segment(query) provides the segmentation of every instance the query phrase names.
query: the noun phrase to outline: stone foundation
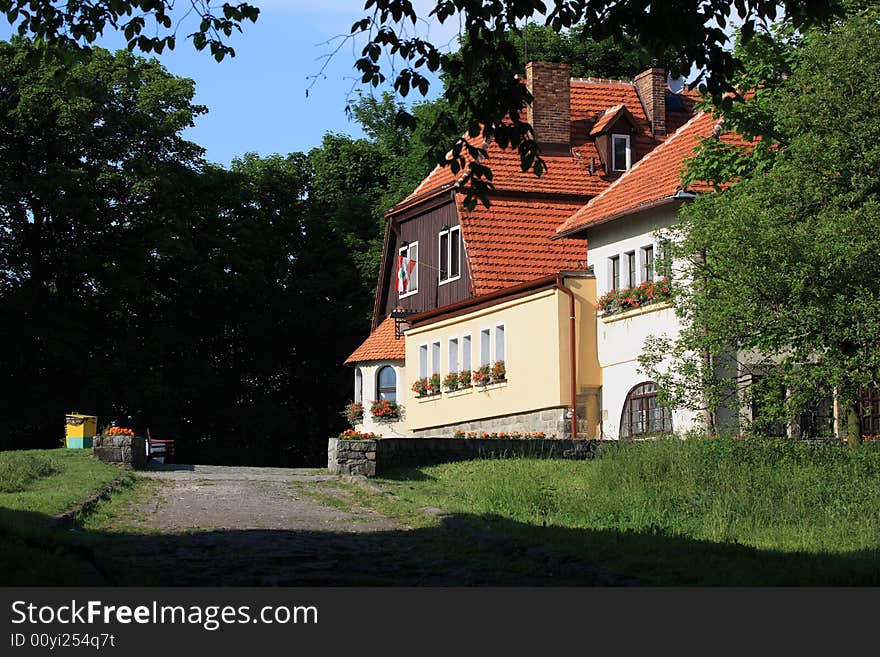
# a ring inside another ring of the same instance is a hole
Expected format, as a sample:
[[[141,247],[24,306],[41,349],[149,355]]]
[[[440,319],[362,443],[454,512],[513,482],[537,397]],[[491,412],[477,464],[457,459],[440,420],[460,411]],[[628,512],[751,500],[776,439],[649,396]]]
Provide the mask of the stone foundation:
[[[542,432],[549,438],[571,439],[571,422],[570,409],[566,407],[558,407],[525,413],[508,415],[453,424],[421,430],[412,430],[415,437],[453,437],[456,430],[467,432],[505,433],[509,434],[517,431],[521,433],[534,432]]]
[[[146,445],[145,438],[141,436],[128,437],[124,436],[109,436],[95,435],[93,443],[93,453],[99,459],[105,462],[129,465],[137,468],[145,466],[147,460],[146,455]]]
[[[376,440],[345,440],[330,438],[328,446],[328,471],[337,474],[373,476],[393,467],[409,467],[482,458],[506,458],[517,457],[583,459],[591,458],[598,443],[593,440],[516,439],[408,438],[384,438]]]

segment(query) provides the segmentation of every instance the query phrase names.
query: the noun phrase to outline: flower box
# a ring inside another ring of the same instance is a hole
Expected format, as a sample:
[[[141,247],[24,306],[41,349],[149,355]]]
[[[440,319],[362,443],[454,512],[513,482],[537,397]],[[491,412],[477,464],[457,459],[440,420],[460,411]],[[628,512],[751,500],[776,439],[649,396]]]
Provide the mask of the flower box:
[[[669,301],[672,296],[671,286],[668,278],[664,277],[656,281],[645,281],[637,286],[609,291],[598,300],[596,308],[606,316],[646,306],[657,303]]]

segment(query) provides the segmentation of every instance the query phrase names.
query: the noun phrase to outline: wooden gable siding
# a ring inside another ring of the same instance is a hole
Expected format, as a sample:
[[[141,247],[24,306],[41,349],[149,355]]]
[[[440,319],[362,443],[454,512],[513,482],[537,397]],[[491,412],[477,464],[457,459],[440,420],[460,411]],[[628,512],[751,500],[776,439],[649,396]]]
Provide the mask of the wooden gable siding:
[[[388,256],[393,258],[384,292],[383,317],[399,306],[411,311],[423,312],[473,297],[470,271],[468,266],[463,239],[461,245],[461,275],[459,279],[442,285],[438,285],[439,273],[439,233],[444,226],[452,227],[459,225],[456,203],[448,202],[400,223],[398,235],[392,234]],[[419,245],[419,280],[418,293],[399,299],[397,291],[397,256],[402,243],[412,243],[417,241]]]

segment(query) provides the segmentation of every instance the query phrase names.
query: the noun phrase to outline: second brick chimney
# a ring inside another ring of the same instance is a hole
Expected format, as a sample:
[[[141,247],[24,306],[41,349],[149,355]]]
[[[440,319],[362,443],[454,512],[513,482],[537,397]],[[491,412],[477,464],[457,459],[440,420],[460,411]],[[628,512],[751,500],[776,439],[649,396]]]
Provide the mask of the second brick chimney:
[[[527,112],[527,120],[532,125],[536,141],[544,145],[552,144],[566,147],[570,145],[571,124],[570,119],[570,79],[571,69],[570,65],[561,63],[529,62],[526,66],[526,79],[527,89],[534,99]]]
[[[637,75],[634,80],[634,85],[648,118],[652,126],[654,136],[666,136],[666,73],[663,68],[653,67]]]

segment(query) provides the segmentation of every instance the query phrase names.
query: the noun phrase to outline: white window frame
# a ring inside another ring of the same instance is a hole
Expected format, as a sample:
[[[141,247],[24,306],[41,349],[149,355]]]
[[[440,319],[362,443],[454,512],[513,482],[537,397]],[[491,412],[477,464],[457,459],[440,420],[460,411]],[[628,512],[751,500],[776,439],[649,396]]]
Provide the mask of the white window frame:
[[[629,170],[631,166],[631,145],[630,136],[625,134],[611,134],[611,148],[612,170],[616,172]],[[625,167],[620,167],[617,161],[615,142],[620,139],[625,140],[626,147],[626,158]]]
[[[487,365],[491,366],[492,362],[491,358],[492,354],[492,332],[490,327],[480,329],[479,354],[479,366]],[[483,336],[484,334],[488,336],[487,348],[484,362],[483,345]]]
[[[453,226],[441,231],[438,235],[438,285],[442,285],[461,279],[461,249],[460,226]],[[447,276],[451,270],[452,256],[453,232],[459,244],[458,252],[457,275],[453,277]],[[442,253],[442,237],[445,233],[448,236],[446,254]],[[441,263],[446,262],[447,278],[442,277],[442,270]]]
[[[454,336],[447,340],[448,347],[447,352],[447,373],[458,372],[460,367],[460,350],[461,346],[459,336]],[[455,367],[453,369],[453,363],[455,363]]]
[[[621,258],[620,254],[616,254],[608,257],[608,290],[611,291],[620,288],[621,274]],[[615,286],[615,274],[614,276],[615,263],[617,267],[617,280]]]
[[[640,275],[641,281],[654,280],[656,279],[656,264],[655,266],[656,251],[653,244],[644,246],[640,250]],[[648,277],[648,262],[647,255],[650,251],[651,255],[650,279]]]
[[[442,375],[442,344],[440,340],[436,340],[431,342],[430,365],[430,376],[437,374]],[[435,361],[435,353],[436,355],[436,364]]]
[[[638,281],[639,271],[639,264],[637,259],[637,255],[635,251],[628,251],[624,254],[626,257],[626,269],[627,287],[631,288],[637,286],[640,281]]]
[[[492,364],[500,360],[504,360],[506,364],[507,356],[507,339],[506,324],[502,322],[495,325],[493,338],[491,346],[493,350],[493,357]],[[502,332],[502,344],[503,358],[499,358],[498,353],[498,331],[500,328]]]
[[[472,370],[473,356],[472,334],[468,333],[461,336],[461,361],[460,363],[461,371],[468,370]],[[465,354],[467,354],[466,362],[465,364]],[[466,342],[468,346],[464,346]]]
[[[415,288],[411,285],[406,293],[402,294],[398,293],[398,299],[401,299],[418,294],[419,278],[419,257],[418,253],[419,249],[419,241],[409,243],[405,246],[400,247],[398,254],[411,259],[409,254],[414,247],[416,251],[416,257],[415,259],[416,265],[413,271],[413,279],[415,283]]]
[[[423,379],[428,377],[429,354],[428,343],[419,344],[419,360],[418,364],[419,370],[419,379]],[[424,360],[422,357],[424,354]]]

